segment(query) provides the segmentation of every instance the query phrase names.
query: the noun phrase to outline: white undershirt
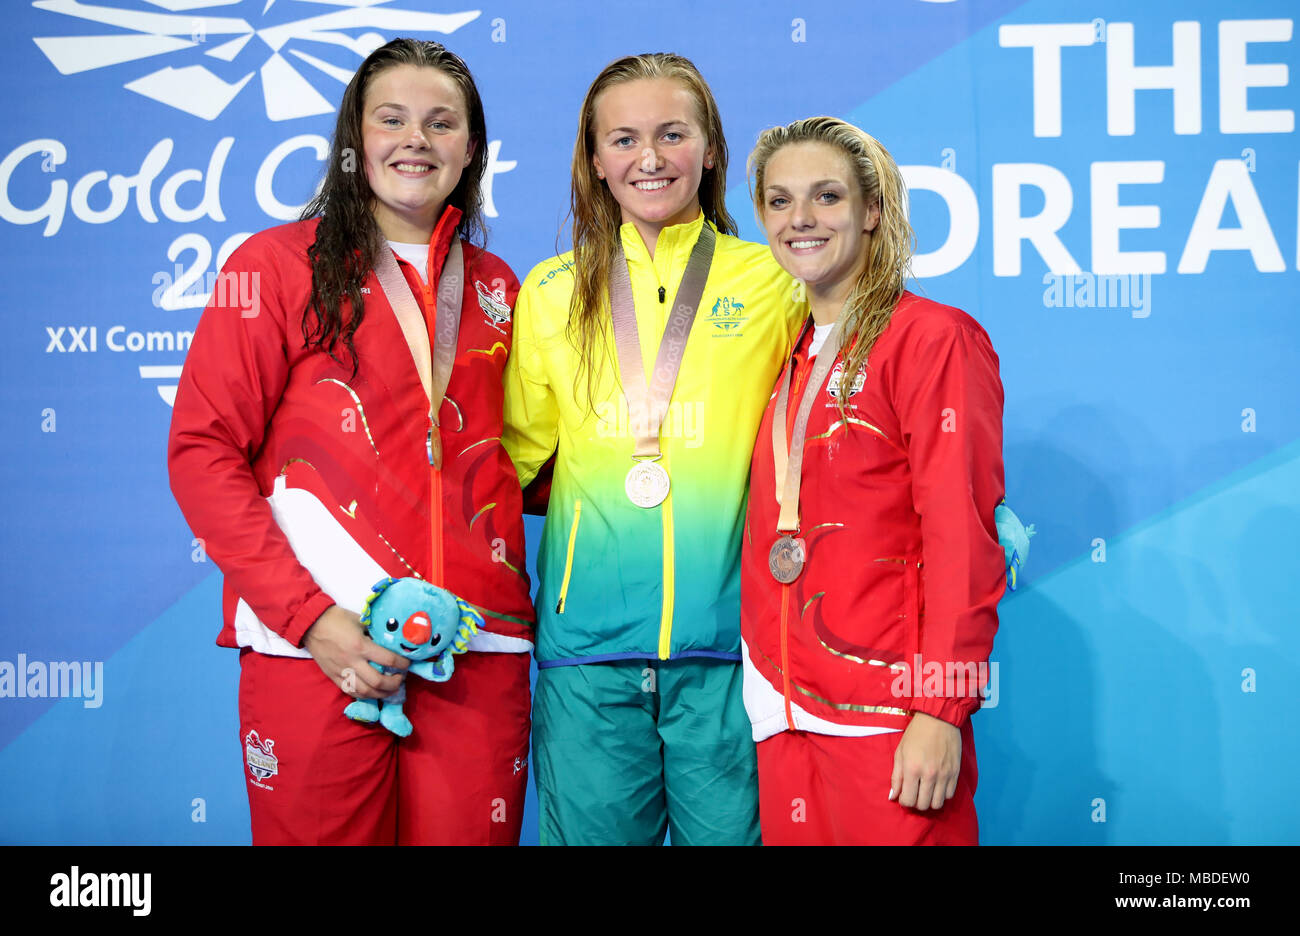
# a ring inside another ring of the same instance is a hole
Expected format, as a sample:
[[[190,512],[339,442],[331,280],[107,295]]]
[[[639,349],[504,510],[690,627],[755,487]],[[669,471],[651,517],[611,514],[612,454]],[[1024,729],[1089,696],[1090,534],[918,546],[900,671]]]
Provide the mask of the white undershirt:
[[[388,245],[404,260],[411,264],[417,271],[422,281],[427,282],[427,265],[429,249],[429,243],[419,244],[402,243],[389,240]]]
[[[826,323],[828,324],[814,326],[813,337],[809,352],[810,359],[817,355],[832,331],[835,323]]]

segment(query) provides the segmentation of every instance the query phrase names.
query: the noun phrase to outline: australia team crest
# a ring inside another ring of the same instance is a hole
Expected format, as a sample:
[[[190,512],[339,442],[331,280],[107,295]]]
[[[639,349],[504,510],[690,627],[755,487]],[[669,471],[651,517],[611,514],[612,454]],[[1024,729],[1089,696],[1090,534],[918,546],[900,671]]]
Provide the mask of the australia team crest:
[[[718,298],[712,307],[707,317],[714,330],[714,337],[740,337],[743,323],[748,319],[743,302],[734,297],[724,296]]]
[[[506,300],[505,292],[503,287],[495,290],[490,290],[481,281],[475,280],[475,286],[480,306],[486,315],[491,326],[500,332],[505,333],[504,325],[511,321],[511,309]]]

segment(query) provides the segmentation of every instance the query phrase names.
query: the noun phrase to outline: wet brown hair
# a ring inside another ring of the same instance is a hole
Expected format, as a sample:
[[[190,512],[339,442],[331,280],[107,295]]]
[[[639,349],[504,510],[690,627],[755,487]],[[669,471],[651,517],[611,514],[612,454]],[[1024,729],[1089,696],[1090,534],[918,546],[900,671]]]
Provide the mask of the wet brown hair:
[[[315,240],[307,252],[312,270],[311,300],[301,323],[306,346],[320,348],[333,357],[341,339],[352,361],[353,376],[357,369],[353,337],[365,314],[361,288],[386,242],[372,213],[375,198],[364,170],[363,109],[367,90],[377,75],[391,68],[403,65],[437,69],[451,79],[464,96],[473,155],[446,202],[463,212],[455,234],[467,239],[484,237],[481,184],[486,164],[486,130],[482,102],[470,70],[461,58],[437,42],[398,37],[372,52],[357,70],[343,93],[322,188],[301,212],[301,221],[320,215]],[[342,304],[346,296],[352,313],[344,322]]]

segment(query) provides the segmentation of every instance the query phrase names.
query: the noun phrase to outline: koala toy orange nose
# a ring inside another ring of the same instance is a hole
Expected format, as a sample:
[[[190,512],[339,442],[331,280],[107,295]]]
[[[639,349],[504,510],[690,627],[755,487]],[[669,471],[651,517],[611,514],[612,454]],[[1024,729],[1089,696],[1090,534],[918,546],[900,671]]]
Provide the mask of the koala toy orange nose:
[[[412,614],[404,623],[402,633],[406,642],[415,645],[419,645],[428,641],[432,633],[431,621],[427,613],[421,611]]]

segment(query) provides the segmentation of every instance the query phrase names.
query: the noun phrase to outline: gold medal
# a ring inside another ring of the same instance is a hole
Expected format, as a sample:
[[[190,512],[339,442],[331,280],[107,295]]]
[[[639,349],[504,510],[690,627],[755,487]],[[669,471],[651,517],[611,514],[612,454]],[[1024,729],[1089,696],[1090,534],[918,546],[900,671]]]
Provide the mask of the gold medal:
[[[625,482],[625,491],[630,501],[637,506],[646,509],[657,506],[666,499],[670,488],[670,479],[665,469],[655,461],[642,461],[633,466],[628,472]]]
[[[785,534],[774,543],[769,554],[769,569],[775,580],[782,584],[790,584],[797,580],[804,568],[806,557],[805,542],[801,539]]]

